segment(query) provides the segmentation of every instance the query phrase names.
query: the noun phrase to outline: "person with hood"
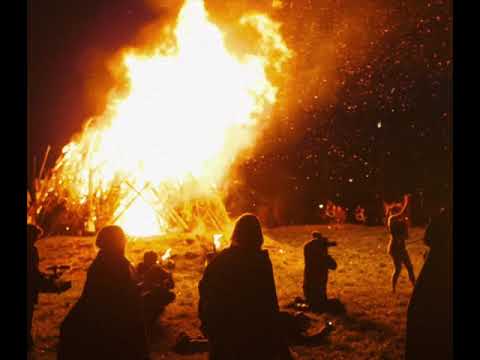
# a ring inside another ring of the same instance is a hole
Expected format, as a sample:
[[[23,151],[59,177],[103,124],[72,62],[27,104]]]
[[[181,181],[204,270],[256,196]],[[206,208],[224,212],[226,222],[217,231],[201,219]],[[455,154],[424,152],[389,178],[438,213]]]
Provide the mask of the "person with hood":
[[[231,238],[231,246],[218,254],[206,267],[202,278],[199,284],[199,315],[201,322],[201,330],[208,339],[209,343],[209,358],[213,360],[274,359],[291,359],[291,355],[279,325],[281,322],[271,261],[267,250],[262,250],[263,238],[261,226],[257,217],[252,214],[244,214],[237,219]]]
[[[173,290],[175,284],[171,273],[158,263],[158,255],[153,251],[147,251],[144,255],[144,261],[137,265],[137,277],[138,285],[141,291],[147,332],[150,333],[156,320],[164,310],[166,306],[175,300],[176,296]]]
[[[316,231],[312,232],[313,239],[304,245],[304,259],[305,263],[303,288],[306,301],[312,310],[317,311],[324,309],[328,303],[327,292],[328,274],[329,270],[336,270],[337,264],[333,258],[328,253],[328,247],[337,245],[335,242],[330,242],[318,232]]]
[[[142,309],[140,293],[134,278],[134,269],[124,255],[126,241],[126,237],[122,229],[117,226],[106,226],[97,234],[96,245],[100,250],[88,269],[87,276],[83,291],[78,301],[68,314],[61,325],[60,332],[60,341],[58,351],[58,360],[91,359],[108,359],[141,360],[148,359],[147,341]]]
[[[452,229],[451,214],[449,210],[443,210],[440,214],[433,218],[426,231],[424,241],[431,248],[417,281],[408,306],[407,315],[406,349],[405,360],[411,360],[429,359],[444,360],[453,359],[452,310]]]
[[[40,292],[51,293],[59,293],[65,291],[70,288],[71,284],[70,282],[58,282],[55,278],[43,273],[39,269],[39,258],[38,251],[34,243],[43,236],[43,230],[38,226],[31,224],[27,224],[27,351],[30,352],[33,350],[33,340],[31,332],[34,308],[38,301],[38,296]]]

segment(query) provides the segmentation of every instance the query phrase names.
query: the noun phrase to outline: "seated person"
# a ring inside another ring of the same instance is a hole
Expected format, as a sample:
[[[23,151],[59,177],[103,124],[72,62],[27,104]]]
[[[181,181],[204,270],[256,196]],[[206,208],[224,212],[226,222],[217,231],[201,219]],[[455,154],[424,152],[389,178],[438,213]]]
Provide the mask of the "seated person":
[[[167,305],[174,301],[175,297],[175,293],[171,291],[174,287],[174,281],[171,273],[164,269],[164,267],[157,263],[157,254],[152,251],[149,251],[144,254],[144,261],[137,266],[137,272],[140,282],[138,285],[140,289],[143,298],[145,322],[148,328],[151,328],[158,317],[163,311]]]

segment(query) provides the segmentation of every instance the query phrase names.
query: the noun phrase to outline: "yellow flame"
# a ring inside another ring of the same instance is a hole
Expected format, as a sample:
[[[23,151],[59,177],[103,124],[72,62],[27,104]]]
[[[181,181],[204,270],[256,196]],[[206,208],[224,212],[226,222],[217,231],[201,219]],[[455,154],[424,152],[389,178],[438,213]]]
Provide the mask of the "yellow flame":
[[[223,234],[214,234],[213,237],[213,241],[215,249],[215,250],[219,250],[221,246],[222,242],[221,240],[223,236]]]
[[[78,141],[71,143],[64,148],[62,169],[78,169],[68,164],[82,164],[80,171],[70,170],[70,186],[75,187],[81,202],[91,194],[92,188],[109,188],[116,176],[127,180],[139,190],[147,183],[157,186],[167,183],[181,184],[191,178],[209,189],[215,188],[222,180],[239,151],[253,145],[257,123],[268,108],[276,102],[277,88],[267,79],[267,67],[279,72],[282,65],[291,55],[279,32],[279,25],[264,15],[259,14],[242,17],[240,24],[253,27],[260,33],[260,44],[257,55],[249,54],[238,58],[227,51],[222,33],[218,27],[210,22],[202,0],[187,0],[179,14],[173,35],[176,41],[174,46],[159,44],[153,55],[130,49],[124,53],[123,60],[129,84],[128,95],[112,94],[104,115],[88,126]],[[167,222],[162,220],[161,210],[151,205],[160,199],[154,197],[147,200],[139,196],[127,207],[127,199],[123,200],[116,213],[124,211],[123,215],[116,221],[128,234],[144,236],[157,234],[165,230]],[[73,171],[78,178],[73,180]]]
[[[170,248],[168,248],[165,252],[163,256],[161,258],[163,262],[166,262],[171,256],[172,249]]]

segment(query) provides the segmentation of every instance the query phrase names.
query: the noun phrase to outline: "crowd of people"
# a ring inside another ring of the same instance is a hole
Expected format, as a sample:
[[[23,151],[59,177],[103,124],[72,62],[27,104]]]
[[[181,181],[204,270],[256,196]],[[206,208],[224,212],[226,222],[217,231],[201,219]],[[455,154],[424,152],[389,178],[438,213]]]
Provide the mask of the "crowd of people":
[[[82,294],[61,324],[58,351],[58,360],[87,359],[111,359],[140,360],[148,359],[152,325],[168,304],[175,300],[174,283],[170,272],[158,263],[157,253],[149,251],[144,254],[144,261],[134,267],[125,256],[126,236],[120,227],[113,225],[102,229],[95,238],[99,251],[89,268]],[[207,265],[198,285],[199,295],[198,315],[201,323],[201,332],[208,339],[209,359],[291,359],[288,331],[285,326],[285,318],[279,308],[272,265],[268,251],[262,248],[264,239],[260,222],[254,214],[243,214],[235,223],[230,246],[217,254]],[[393,262],[392,288],[394,292],[402,265],[406,265],[414,290],[408,309],[406,345],[406,359],[452,359],[451,313],[451,251],[450,212],[446,210],[432,220],[425,233],[425,243],[431,249],[416,283],[412,265],[404,243],[408,236],[408,226],[403,212],[408,201],[406,197],[402,208],[391,208],[387,224],[390,235],[388,250]],[[331,301],[327,297],[328,272],[337,269],[337,263],[328,252],[328,248],[337,245],[315,231],[311,240],[304,247],[305,266],[303,288],[306,302],[311,311],[328,312]],[[39,292],[61,292],[67,290],[71,284],[48,278],[38,270],[38,254],[34,244],[41,235],[41,230],[33,225],[27,225],[27,234],[29,246],[28,261],[29,266],[27,303],[28,321],[28,347],[32,350],[31,331],[33,309]]]

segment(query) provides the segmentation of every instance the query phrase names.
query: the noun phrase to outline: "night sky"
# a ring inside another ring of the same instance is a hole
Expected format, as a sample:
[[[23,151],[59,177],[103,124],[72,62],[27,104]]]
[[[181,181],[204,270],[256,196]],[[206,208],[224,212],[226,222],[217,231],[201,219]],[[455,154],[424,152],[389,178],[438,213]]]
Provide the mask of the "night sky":
[[[206,6],[214,21],[235,35],[234,28],[229,28],[232,21],[247,10],[261,10],[283,23],[282,33],[295,56],[284,78],[279,80],[282,85],[278,103],[262,132],[254,151],[242,156],[234,169],[237,181],[228,185],[232,193],[242,193],[241,198],[233,196],[236,202],[244,204],[243,209],[253,209],[263,203],[282,203],[305,208],[304,212],[295,211],[299,222],[306,221],[319,202],[332,199],[350,208],[379,192],[384,199],[393,199],[406,192],[423,192],[426,200],[435,206],[448,200],[451,192],[452,56],[452,14],[450,1],[348,0],[318,0],[274,1],[276,7],[272,9],[272,1],[206,1]],[[106,60],[123,46],[138,44],[138,31],[153,21],[161,23],[175,17],[179,7],[179,1],[86,0],[82,1],[29,1],[28,87],[29,175],[34,155],[40,161],[47,146],[52,145],[52,162],[88,117],[102,112],[107,92],[115,83],[106,66]]]

